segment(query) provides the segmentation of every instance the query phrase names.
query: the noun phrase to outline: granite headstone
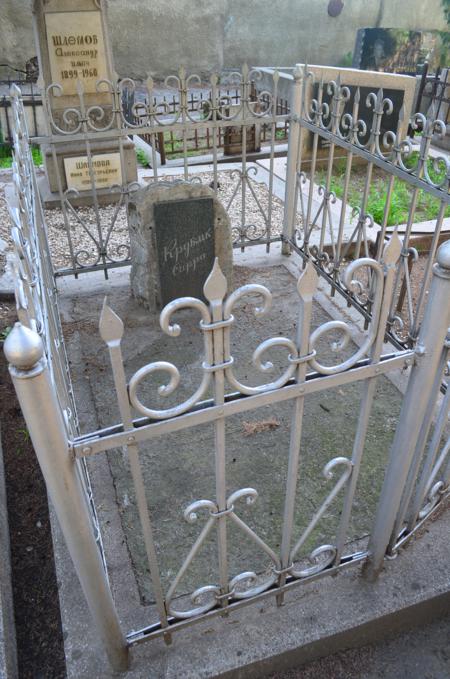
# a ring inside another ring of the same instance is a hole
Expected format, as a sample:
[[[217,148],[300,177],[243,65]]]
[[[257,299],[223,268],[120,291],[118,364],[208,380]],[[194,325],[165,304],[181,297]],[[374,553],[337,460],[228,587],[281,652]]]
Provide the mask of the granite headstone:
[[[154,185],[143,188],[134,193],[129,205],[129,215],[132,267],[131,272],[131,287],[133,296],[150,309],[163,306],[174,299],[183,296],[203,297],[203,285],[211,270],[216,256],[228,282],[228,289],[232,287],[232,249],[231,228],[227,214],[223,206],[208,186],[183,182],[174,182],[170,185]]]

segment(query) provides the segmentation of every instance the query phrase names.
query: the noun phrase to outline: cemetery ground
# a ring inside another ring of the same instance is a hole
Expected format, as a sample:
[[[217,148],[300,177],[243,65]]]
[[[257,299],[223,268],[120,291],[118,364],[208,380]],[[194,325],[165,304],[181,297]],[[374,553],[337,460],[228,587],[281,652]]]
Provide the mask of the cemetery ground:
[[[13,600],[19,676],[24,679],[62,679],[66,676],[63,637],[60,614],[48,501],[45,485],[8,372],[7,365],[2,349],[2,340],[16,319],[15,303],[0,300],[0,429],[8,506]]]
[[[8,378],[3,352],[0,352],[0,423],[8,486],[8,502],[10,514],[14,519],[10,524],[16,628],[20,679],[65,679],[66,673],[57,584],[45,485],[18,406],[12,385]],[[408,679],[412,677],[435,679],[446,679],[450,674],[450,655],[448,651],[448,630],[450,621],[449,615],[380,643],[340,652],[298,668],[275,673],[267,679],[393,679]],[[0,305],[0,333],[15,321],[15,304],[2,301]],[[253,437],[255,443],[266,437],[263,429],[246,437],[245,442]],[[66,327],[66,332],[70,335],[75,331]]]
[[[104,428],[120,420],[106,348],[98,336],[98,322],[105,293],[111,307],[126,324],[122,348],[127,376],[151,361],[169,361],[180,369],[181,383],[173,396],[159,397],[156,390],[168,378],[156,375],[146,380],[140,389],[140,401],[153,407],[171,407],[189,397],[199,384],[203,354],[197,315],[191,311],[180,311],[177,321],[183,330],[179,338],[168,338],[160,329],[157,315],[150,313],[130,298],[127,273],[123,273],[112,287],[102,285],[97,292],[91,288],[74,295],[70,282],[62,285],[61,307],[77,402],[84,405],[80,414],[83,434],[86,416],[92,431],[92,413],[99,413],[95,427]],[[152,441],[141,447],[141,460],[161,563],[163,586],[168,587],[199,532],[198,522],[190,526],[183,518],[183,510],[196,499],[214,497],[214,433],[212,425],[204,425]],[[253,507],[243,505],[240,514],[265,541],[277,550],[281,527],[288,458],[291,404],[276,404],[239,416],[232,416],[227,422],[227,495],[242,487],[255,487],[260,495]],[[300,534],[327,494],[328,485],[321,472],[331,457],[350,454],[357,420],[360,384],[340,388],[306,399],[298,507],[295,533]],[[254,318],[250,297],[239,307],[233,327],[231,353],[234,358],[238,379],[253,386],[268,380],[266,375],[258,374],[252,364],[252,354],[260,342],[269,337],[294,335],[297,323],[298,307],[294,276],[283,266],[241,267],[234,264],[234,288],[249,282],[263,284],[271,290],[274,297],[271,312],[263,319]],[[364,466],[354,507],[349,549],[357,550],[368,533],[378,495],[400,401],[397,388],[384,376],[379,382],[379,391],[371,421]],[[151,604],[153,600],[127,459],[115,451],[107,456],[123,531],[142,604]],[[178,595],[194,590],[205,582],[212,582],[216,571],[216,541],[213,535],[182,582]],[[230,573],[257,569],[262,556],[230,526]],[[328,543],[337,526],[338,516],[331,507],[303,549],[308,555],[316,545]],[[273,378],[282,372],[285,359],[282,349],[266,355],[274,365]],[[313,322],[314,328],[330,319],[329,314],[316,304]],[[320,356],[334,360],[324,345]]]

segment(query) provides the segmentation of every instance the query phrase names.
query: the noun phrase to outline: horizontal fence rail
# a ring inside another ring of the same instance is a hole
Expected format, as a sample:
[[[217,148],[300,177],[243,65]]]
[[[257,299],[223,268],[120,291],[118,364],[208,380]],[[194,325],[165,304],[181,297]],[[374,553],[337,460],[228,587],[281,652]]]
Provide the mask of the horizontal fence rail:
[[[280,598],[295,581],[300,582],[364,560],[368,552],[346,553],[345,542],[377,377],[397,367],[411,365],[413,353],[407,349],[393,356],[381,356],[389,298],[395,275],[395,265],[401,250],[400,240],[395,235],[384,252],[382,265],[369,258],[356,259],[347,269],[346,280],[349,286],[356,285],[358,270],[369,268],[374,274],[374,316],[364,343],[352,355],[333,365],[323,365],[319,359],[315,345],[338,329],[348,339],[353,332],[345,322],[329,321],[310,333],[312,302],[318,279],[314,266],[308,265],[298,282],[299,309],[296,339],[278,337],[265,340],[253,353],[253,363],[264,373],[269,368],[263,358],[268,349],[283,348],[289,352],[286,367],[279,377],[255,387],[242,383],[236,376],[230,345],[234,322],[233,310],[238,301],[248,296],[254,303],[257,317],[266,314],[271,305],[271,294],[265,286],[248,284],[226,296],[227,285],[217,261],[204,287],[205,302],[191,298],[180,298],[168,304],[160,314],[161,329],[171,337],[179,336],[180,328],[171,318],[179,310],[189,308],[201,315],[200,330],[204,338],[203,376],[195,393],[180,404],[162,410],[141,402],[138,393],[140,383],[155,371],[167,372],[168,385],[159,388],[160,393],[172,394],[178,385],[179,373],[175,365],[165,362],[151,363],[142,367],[126,383],[120,345],[124,331],[123,322],[105,303],[100,320],[100,333],[109,350],[117,399],[123,424],[110,431],[95,432],[74,442],[72,451],[81,458],[125,444],[128,454],[160,623],[127,636],[131,644],[169,633],[204,616],[271,593]],[[164,592],[154,543],[151,517],[145,495],[138,446],[151,438],[209,422],[215,427],[216,497],[197,500],[184,509],[185,520],[190,524],[200,519],[200,512],[206,512],[206,521],[168,590]],[[227,495],[225,419],[235,414],[281,401],[291,401],[294,405],[280,552],[276,553],[239,515],[239,500],[253,505],[259,495],[256,488],[240,488]],[[322,471],[327,479],[338,473],[337,480],[301,535],[293,534],[293,512],[298,501],[297,485],[303,406],[309,394],[359,380],[364,382],[364,394],[352,456],[332,458]],[[203,586],[191,594],[191,608],[180,607],[177,591],[187,570],[212,531],[217,533],[218,581]],[[271,565],[268,577],[256,572],[229,573],[227,539],[227,527],[231,521],[259,546]],[[305,564],[301,548],[329,506],[336,501],[344,502],[336,544],[318,545],[309,556],[310,564]],[[145,420],[133,422],[131,408],[145,416]],[[215,395],[212,401],[201,401],[211,386]],[[227,395],[225,384],[238,391]]]

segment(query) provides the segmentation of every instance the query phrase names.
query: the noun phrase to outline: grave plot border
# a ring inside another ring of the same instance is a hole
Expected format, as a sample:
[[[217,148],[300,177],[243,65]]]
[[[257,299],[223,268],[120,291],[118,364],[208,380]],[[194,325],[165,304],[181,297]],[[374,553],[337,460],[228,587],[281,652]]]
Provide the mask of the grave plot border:
[[[248,294],[258,299],[254,312],[261,315],[270,307],[271,293],[263,286],[250,284],[227,294],[225,279],[216,264],[204,287],[205,301],[182,297],[168,304],[161,313],[161,330],[173,337],[181,331],[171,316],[183,307],[200,314],[200,330],[204,338],[204,358],[201,384],[191,397],[174,407],[161,411],[141,402],[137,388],[146,375],[163,370],[169,379],[161,393],[174,393],[180,380],[177,366],[161,361],[143,366],[126,382],[120,348],[124,325],[106,305],[100,323],[101,337],[108,347],[122,421],[109,430],[94,431],[80,438],[76,430],[76,415],[57,307],[57,296],[21,99],[16,91],[13,103],[16,128],[14,174],[17,201],[11,203],[12,233],[17,259],[16,290],[19,321],[4,343],[10,371],[41,468],[86,598],[113,667],[125,670],[129,646],[162,635],[167,641],[178,628],[274,594],[280,604],[288,588],[364,561],[366,577],[377,577],[385,557],[393,555],[448,497],[450,478],[448,435],[445,428],[450,400],[440,397],[441,382],[448,369],[450,341],[449,330],[450,241],[436,248],[436,262],[430,269],[430,284],[415,348],[403,345],[396,353],[383,354],[383,344],[399,270],[398,263],[406,248],[395,232],[377,258],[366,255],[365,213],[354,234],[358,257],[339,268],[339,285],[362,306],[369,304],[370,317],[362,345],[348,358],[331,365],[322,365],[316,352],[318,340],[331,339],[337,349],[344,349],[353,332],[345,320],[331,321],[310,332],[311,306],[319,275],[328,265],[320,249],[307,255],[309,260],[298,282],[299,318],[294,337],[272,337],[262,343],[253,353],[253,363],[264,374],[270,367],[265,359],[266,350],[276,348],[286,351],[285,371],[257,388],[243,383],[235,376],[230,348],[234,304]],[[216,492],[213,498],[203,498],[185,508],[185,519],[190,523],[205,515],[203,527],[168,591],[162,591],[139,458],[138,444],[153,437],[209,421],[215,427]],[[126,448],[134,481],[151,576],[157,597],[158,624],[127,635],[122,632],[108,581],[91,494],[84,475],[83,458],[119,447]],[[280,551],[275,553],[239,515],[239,501],[255,502],[256,488],[240,488],[226,495],[225,420],[229,415],[279,401],[294,402]],[[339,468],[340,475],[301,536],[293,535],[292,511],[298,501],[297,482],[304,399],[314,391],[361,380],[363,389],[352,456],[332,458],[323,470],[328,481]],[[360,553],[345,553],[345,539],[378,375],[400,366],[412,367],[367,548]],[[219,564],[216,581],[192,593],[192,608],[184,609],[176,596],[177,587],[208,533],[216,529]],[[232,521],[260,548],[271,564],[262,581],[258,573],[246,571],[230,576],[227,566],[227,523]],[[340,528],[333,544],[321,544],[309,555],[298,556],[307,538],[328,508],[341,501]],[[380,92],[369,99],[375,106],[370,164],[396,167],[393,176],[404,173],[402,147],[396,147],[395,164],[380,155],[377,122],[386,105]],[[425,160],[429,135],[425,133],[419,167],[411,172],[412,184],[444,197],[449,174],[437,185],[430,176]],[[298,117],[292,135],[287,177],[295,168],[295,184],[288,182],[286,207],[291,210],[302,179],[297,152],[301,127]],[[331,130],[319,128],[330,140],[330,155],[337,138],[338,105],[346,90],[336,83]],[[288,230],[283,240],[286,250],[299,245]],[[210,384],[214,394],[212,402],[203,400]],[[136,408],[145,419],[132,420],[131,409]],[[328,109],[314,105],[317,115],[325,117]],[[441,405],[434,425],[433,417],[437,403]],[[316,128],[309,120],[302,129]],[[331,197],[327,180],[324,195]],[[358,123],[349,126],[356,135]],[[428,432],[433,434],[427,448]],[[286,229],[293,227],[287,218]]]

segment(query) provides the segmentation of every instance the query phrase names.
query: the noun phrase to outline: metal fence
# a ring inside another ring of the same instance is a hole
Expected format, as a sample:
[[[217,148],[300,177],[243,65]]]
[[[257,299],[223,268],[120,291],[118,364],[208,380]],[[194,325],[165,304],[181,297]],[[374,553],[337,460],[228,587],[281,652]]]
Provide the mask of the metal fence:
[[[49,381],[64,428],[64,437],[73,438],[80,434],[76,407],[59,311],[57,288],[47,238],[47,228],[37,186],[27,126],[27,119],[19,89],[13,84],[11,91],[11,126],[14,149],[13,174],[14,191],[8,197],[8,206],[11,223],[11,234],[15,256],[15,292],[17,313],[20,327],[26,330],[29,340],[36,333],[35,343],[42,347],[48,369]],[[106,566],[98,521],[86,463],[76,464],[76,471],[88,503],[90,516],[97,546],[106,570]]]
[[[160,157],[161,165],[165,165],[168,159],[183,157],[183,137],[181,133],[170,130],[158,134],[156,147]],[[194,128],[186,138],[186,146],[189,154],[193,156],[210,154],[213,148],[213,136],[209,127],[200,129]],[[256,152],[271,142],[272,127],[270,123],[263,122],[257,126],[253,126],[249,129],[248,136],[249,148]],[[218,129],[217,149],[224,149],[224,155],[240,155],[240,130],[231,138],[233,130]],[[210,92],[201,90],[190,93],[187,103],[189,113],[208,112],[213,104],[211,100]],[[164,95],[158,97],[153,97],[153,108],[159,107],[172,115],[180,108],[180,101],[174,93],[171,97]],[[288,118],[278,124],[275,130],[275,143],[285,143],[288,138]],[[226,97],[231,107],[240,106],[241,91],[237,88],[232,90],[228,88],[222,90],[222,96]],[[255,102],[261,101],[266,110],[270,105],[267,94],[253,86],[251,90],[251,99]],[[285,99],[278,97],[275,103],[275,109],[276,115],[288,116],[289,112],[289,102]],[[126,96],[128,111],[124,110],[125,116],[131,122],[138,123],[133,114],[133,108],[135,104],[134,92],[131,96]],[[138,136],[151,145],[154,139],[145,133]],[[144,93],[144,103],[147,104]]]
[[[359,98],[354,98],[352,115],[341,111],[349,93],[338,81],[328,86],[332,104],[322,103],[323,85],[308,110],[304,104],[309,70],[296,68],[292,102],[283,235],[272,236],[270,219],[258,238],[250,238],[245,218],[237,244],[282,242],[286,255],[294,248],[306,263],[298,282],[298,320],[291,334],[267,338],[253,353],[253,365],[264,375],[270,367],[266,357],[273,348],[284,350],[286,358],[279,375],[256,387],[240,380],[230,341],[236,328],[235,307],[245,297],[260,317],[271,307],[271,292],[263,285],[249,284],[227,294],[225,278],[216,262],[204,287],[205,300],[182,297],[168,304],[160,314],[161,331],[174,338],[181,332],[172,316],[184,308],[200,315],[199,331],[203,337],[202,375],[195,393],[173,406],[162,408],[141,401],[139,387],[146,376],[163,371],[169,382],[158,390],[160,395],[175,395],[180,376],[177,366],[165,361],[149,362],[126,380],[121,348],[124,325],[105,303],[100,320],[100,334],[108,348],[121,420],[111,427],[79,436],[63,413],[74,407],[54,292],[55,284],[19,95],[14,91],[17,211],[12,210],[14,241],[21,264],[16,278],[20,321],[4,343],[11,373],[39,461],[86,598],[111,661],[116,669],[125,669],[130,646],[161,636],[168,642],[178,629],[272,595],[280,605],[290,588],[362,563],[369,578],[377,576],[386,553],[394,555],[448,496],[450,479],[449,390],[442,396],[441,382],[448,376],[450,337],[450,241],[437,248],[448,195],[449,168],[446,160],[433,161],[436,171],[443,167],[443,178],[432,178],[427,160],[432,132],[442,128],[440,121],[420,119],[424,126],[417,164],[409,168],[404,162],[412,153],[411,145],[390,132],[379,138],[380,119],[391,107],[381,92],[368,97],[367,105],[373,107],[373,123],[369,132],[358,119]],[[82,459],[123,448],[130,467],[158,617],[158,621],[124,635],[108,585],[88,491],[79,478]],[[188,553],[180,555],[180,567],[167,588],[163,585],[140,459],[144,443],[183,429],[194,433],[205,422],[214,427],[215,495],[197,500],[182,509],[186,523],[202,522]],[[259,488],[239,487],[227,492],[226,424],[234,414],[250,412],[279,402],[293,405],[280,534],[264,540],[239,509],[242,502],[254,506]],[[351,454],[331,458],[322,471],[331,485],[324,500],[297,534],[293,514],[303,498],[297,487],[304,408],[312,394],[349,384],[361,384],[361,398]],[[369,541],[359,550],[350,549],[347,538],[378,377],[399,368],[411,368]],[[408,343],[392,327],[402,275],[408,281],[409,242],[419,189],[438,198],[439,212],[419,299],[410,319]],[[387,172],[386,215],[396,177],[412,186],[410,214],[403,243],[396,232],[387,240],[387,217],[381,221],[379,238],[372,247],[369,237],[368,193],[374,166]],[[348,351],[354,330],[344,319],[329,321],[311,330],[312,303],[319,277],[362,312],[368,323],[362,344]],[[205,124],[186,110],[185,98],[189,79],[182,73],[176,81],[182,107],[169,119],[148,107],[140,113],[146,132],[155,136],[164,124],[180,130],[186,143],[189,127]],[[204,543],[215,533],[217,537],[217,570],[212,579],[186,597],[179,597],[181,583]],[[242,168],[238,179],[245,208],[245,190],[251,191],[246,161],[246,128],[264,114],[277,126],[276,111],[256,112],[249,98],[250,74],[244,70],[241,79]],[[257,569],[231,572],[228,544],[231,525],[258,547],[263,556]],[[358,219],[345,242],[345,198],[355,155],[367,162]],[[331,211],[333,154],[337,145],[347,151],[342,216],[335,225]],[[96,112],[85,108],[80,88],[80,107],[67,122],[69,136],[85,143],[89,157]],[[306,543],[330,509],[339,516],[335,538],[305,553]],[[214,76],[211,80],[214,105],[207,118],[217,142],[219,129],[234,125],[238,119],[221,115],[221,97]],[[120,146],[129,127],[122,119],[119,91],[106,84],[115,102],[116,132],[110,119],[102,138],[113,136]],[[314,189],[315,161],[319,136],[328,142],[326,177],[320,190]],[[342,353],[343,359],[328,364],[320,358],[319,346],[326,342]],[[308,178],[304,171],[303,143],[307,134],[312,144]],[[54,150],[66,135],[57,120],[49,121],[61,131],[46,138]],[[213,143],[213,186],[218,184],[217,144]],[[384,344],[388,331],[397,349],[386,353]],[[60,192],[63,206],[70,210],[71,193]],[[319,214],[313,215],[313,199],[319,200]],[[272,143],[269,163],[273,174],[274,147]],[[189,165],[184,157],[184,175],[189,180]],[[132,187],[121,187],[125,202]],[[315,225],[319,226],[315,243],[312,237]],[[297,207],[303,220],[297,227]],[[133,408],[141,417],[133,420]]]
[[[428,64],[426,63],[421,76],[418,93],[416,107],[416,112],[427,111],[433,106],[436,116],[441,118],[447,125],[449,116],[450,93],[449,68],[442,69],[438,68],[434,74],[430,74],[428,70]]]
[[[61,208],[61,226],[67,240],[68,266],[56,266],[56,275],[79,274],[100,269],[105,270],[130,263],[129,241],[126,233],[120,241],[113,239],[118,231],[118,215],[126,215],[130,194],[138,188],[136,181],[113,187],[111,194],[117,198],[117,209],[110,215],[101,214],[99,197],[100,191],[92,165],[93,147],[97,142],[112,142],[120,155],[122,179],[126,177],[126,160],[124,148],[130,134],[142,136],[151,144],[152,182],[159,181],[164,172],[158,162],[158,139],[173,134],[179,141],[183,165],[183,180],[196,181],[189,162],[189,140],[193,137],[208,134],[208,144],[211,148],[210,183],[216,194],[219,186],[218,175],[222,153],[219,143],[234,130],[238,132],[236,160],[233,192],[225,208],[236,208],[238,215],[233,226],[233,237],[235,248],[264,243],[270,248],[270,243],[280,239],[281,223],[273,224],[273,163],[277,146],[276,130],[286,124],[288,112],[280,113],[277,107],[277,74],[273,79],[272,90],[254,94],[258,73],[243,67],[242,72],[227,74],[226,81],[215,75],[210,77],[207,101],[196,96],[193,112],[189,88],[203,83],[199,76],[186,74],[182,69],[178,75],[166,78],[164,86],[177,91],[175,104],[155,98],[153,94],[154,82],[147,79],[145,96],[140,86],[140,94],[131,108],[124,108],[124,90],[133,91],[137,85],[130,78],[114,82],[103,81],[99,85],[103,106],[89,105],[80,82],[78,88],[78,105],[73,105],[55,114],[53,109],[55,96],[64,90],[57,83],[41,90],[48,123],[48,135],[33,140],[46,148],[46,156],[57,172],[57,195]],[[89,165],[90,183],[89,189],[93,196],[93,210],[87,214],[76,207],[80,192],[67,186],[64,174],[58,162],[58,147],[69,142],[77,142]],[[262,125],[269,129],[266,153],[270,160],[267,205],[262,205],[255,193],[254,167],[249,164],[250,153],[248,141],[254,128]],[[256,226],[248,207],[249,201],[253,201],[260,218]],[[82,247],[78,245],[77,234],[81,234]]]
[[[383,118],[392,114],[393,104],[380,90],[369,94],[365,101],[360,101],[359,87],[353,93],[339,81],[318,84],[317,97],[308,99],[305,93],[313,74],[306,68],[294,71],[294,100],[288,163],[288,174],[286,198],[286,217],[283,240],[308,261],[312,261],[322,276],[368,319],[371,314],[372,299],[370,293],[364,298],[350,291],[342,284],[341,269],[349,258],[370,255],[380,261],[394,203],[396,187],[408,190],[407,212],[402,232],[403,249],[390,304],[388,327],[390,339],[398,345],[414,345],[418,335],[436,250],[442,239],[441,232],[445,216],[450,214],[450,163],[447,155],[434,156],[430,152],[432,135],[445,136],[446,124],[437,117],[435,107],[431,107],[427,116],[417,112],[411,121],[411,127],[422,130],[419,147],[414,147],[410,139],[401,137],[400,131],[406,112],[401,109],[396,130],[380,133]],[[411,279],[418,253],[411,241],[419,202],[424,195],[435,200],[434,226],[430,233],[429,253],[417,291],[412,290]],[[369,199],[372,190],[375,170],[384,172],[380,217],[377,225],[369,207]],[[352,169],[357,160],[364,163],[362,187],[349,217],[348,204],[353,179]],[[339,187],[340,205],[336,211],[332,207],[338,203],[333,171],[334,155],[338,149],[347,152],[342,183]],[[316,187],[318,147],[323,141],[327,149],[327,169]],[[371,129],[359,116],[363,106],[373,111]],[[302,213],[302,229],[295,228],[297,209]],[[307,147],[311,151],[305,159]]]

